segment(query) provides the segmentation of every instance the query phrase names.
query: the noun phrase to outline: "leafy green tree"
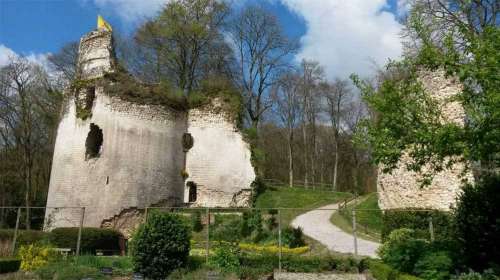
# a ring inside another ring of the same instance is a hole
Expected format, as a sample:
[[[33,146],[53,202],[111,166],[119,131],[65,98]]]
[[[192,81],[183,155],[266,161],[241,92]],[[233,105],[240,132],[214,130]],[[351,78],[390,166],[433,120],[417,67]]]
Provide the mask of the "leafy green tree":
[[[143,69],[152,73],[152,77],[155,82],[165,80],[175,85],[184,92],[188,93],[195,88],[200,80],[210,75],[215,75],[225,71],[226,63],[231,52],[224,42],[220,31],[228,10],[224,3],[214,0],[178,0],[169,2],[157,17],[144,23],[135,34],[135,40],[141,48]]]
[[[416,42],[415,49],[407,53],[402,61],[389,63],[379,85],[374,86],[362,81],[357,76],[352,76],[355,83],[360,89],[366,101],[376,116],[372,122],[365,122],[364,137],[373,150],[373,157],[376,163],[383,163],[386,172],[392,170],[400,158],[407,152],[410,159],[407,169],[422,172],[424,166],[431,166],[425,177],[424,183],[429,183],[432,178],[432,173],[450,167],[453,162],[465,160],[480,162],[482,170],[490,170],[499,166],[500,144],[500,52],[500,31],[498,27],[498,20],[490,20],[498,15],[498,3],[494,4],[495,9],[481,6],[475,1],[417,1],[407,21],[406,27],[412,39]],[[467,118],[464,126],[456,124],[440,122],[440,111],[424,88],[419,79],[420,70],[443,70],[448,77],[457,77],[463,87],[452,101],[458,101],[464,108]],[[439,10],[444,20],[434,12]],[[476,12],[483,10],[486,20],[482,13]],[[436,3],[431,6],[428,2]]]

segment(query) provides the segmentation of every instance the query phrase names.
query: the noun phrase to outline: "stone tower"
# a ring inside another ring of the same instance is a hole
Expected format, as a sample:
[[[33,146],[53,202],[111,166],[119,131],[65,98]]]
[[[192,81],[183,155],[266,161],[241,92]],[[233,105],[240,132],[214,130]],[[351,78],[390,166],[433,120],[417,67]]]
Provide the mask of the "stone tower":
[[[377,189],[379,197],[379,205],[381,209],[394,209],[411,208],[447,210],[455,203],[456,199],[460,192],[464,181],[472,182],[473,178],[472,172],[466,171],[464,163],[456,163],[450,168],[436,174],[430,186],[421,187],[419,174],[406,170],[404,163],[410,160],[404,155],[400,161],[398,167],[389,174],[379,173],[377,181]],[[449,99],[461,91],[461,86],[459,82],[450,78],[446,78],[442,71],[434,72],[420,72],[420,78],[426,91],[430,93],[440,108],[443,117],[442,122],[455,123],[462,126],[464,125],[465,115],[464,109],[458,101],[452,101]]]
[[[189,110],[179,110],[163,105],[152,105],[138,104],[125,99],[107,94],[104,84],[109,83],[105,74],[116,71],[111,32],[104,29],[99,29],[86,34],[80,41],[78,64],[78,87],[69,88],[65,94],[69,97],[57,132],[47,204],[46,228],[79,226],[81,207],[85,207],[85,227],[111,227],[121,230],[127,237],[133,228],[142,220],[143,209],[152,206],[189,206],[244,207],[250,204],[251,184],[256,176],[250,160],[251,155],[249,147],[234,123],[217,109],[221,102],[215,98],[211,104]],[[101,83],[88,83],[97,80]]]

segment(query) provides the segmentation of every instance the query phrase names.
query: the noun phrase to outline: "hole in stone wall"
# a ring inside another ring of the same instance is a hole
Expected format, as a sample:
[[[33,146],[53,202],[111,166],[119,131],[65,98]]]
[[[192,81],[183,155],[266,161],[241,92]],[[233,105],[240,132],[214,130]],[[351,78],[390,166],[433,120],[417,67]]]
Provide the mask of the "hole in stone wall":
[[[184,133],[182,137],[182,141],[183,147],[184,152],[186,152],[190,150],[193,146],[194,142],[194,140],[191,134],[189,133]]]
[[[85,158],[88,159],[98,157],[103,143],[103,135],[102,130],[98,126],[91,122],[90,126],[90,130],[87,137],[85,144],[86,149],[86,153]]]
[[[95,98],[95,87],[90,87],[86,89],[85,102],[85,110],[92,110],[93,103]]]
[[[188,181],[186,185],[187,185],[188,189],[188,202],[195,202],[197,199],[197,187],[196,183],[192,182],[193,181]]]

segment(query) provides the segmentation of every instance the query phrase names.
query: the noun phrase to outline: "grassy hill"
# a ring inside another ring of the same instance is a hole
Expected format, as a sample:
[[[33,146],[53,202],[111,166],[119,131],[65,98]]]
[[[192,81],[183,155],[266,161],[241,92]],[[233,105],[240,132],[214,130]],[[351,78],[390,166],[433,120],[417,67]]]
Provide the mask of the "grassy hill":
[[[271,186],[263,193],[258,197],[255,204],[255,208],[286,208],[281,210],[282,224],[289,224],[294,217],[311,209],[330,204],[345,200],[346,199],[352,197],[352,194],[348,193],[309,189],[298,187],[291,188],[287,186]],[[289,209],[291,208],[299,208],[297,209]]]
[[[352,211],[355,207],[356,211],[357,232],[362,239],[363,238],[376,241],[380,241],[380,236],[382,225],[382,212],[378,205],[378,198],[377,193],[372,193],[358,198],[358,205],[352,204],[348,205],[345,210],[335,213],[331,218],[331,222],[347,232],[352,233]]]

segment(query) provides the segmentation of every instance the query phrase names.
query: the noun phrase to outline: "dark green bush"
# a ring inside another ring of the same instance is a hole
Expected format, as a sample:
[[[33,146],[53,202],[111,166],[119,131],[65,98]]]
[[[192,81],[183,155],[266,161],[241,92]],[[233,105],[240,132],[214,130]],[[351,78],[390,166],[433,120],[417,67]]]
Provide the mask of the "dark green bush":
[[[295,248],[305,246],[305,241],[303,235],[302,230],[299,226],[299,228],[286,227],[282,232],[282,238],[283,244],[288,246],[290,248]]]
[[[259,242],[262,238],[263,232],[263,222],[262,218],[261,211],[257,210],[247,211],[243,212],[242,219],[240,225],[240,233],[242,237],[252,236],[252,238],[255,242]]]
[[[173,271],[184,266],[188,263],[188,259],[190,248],[190,230],[181,217],[175,214],[167,213],[153,212],[146,223],[141,225],[132,238],[132,257],[135,271],[139,272],[152,279],[164,279]]]
[[[489,268],[500,267],[500,175],[495,176],[491,175],[485,177],[473,186],[469,185],[465,186],[462,193],[459,198],[455,211],[455,216],[456,232],[461,251],[462,256],[466,266],[478,271],[482,271]]]
[[[382,237],[382,241],[386,241],[390,233],[394,230],[402,228],[408,228],[413,230],[416,238],[430,239],[429,221],[432,217],[435,239],[438,240],[445,240],[450,238],[453,232],[452,217],[449,213],[435,210],[423,211],[420,209],[413,210],[409,209],[399,210],[401,209],[384,210],[383,218]]]
[[[201,220],[201,214],[199,211],[195,211],[191,216],[191,222],[192,228],[194,232],[200,232],[203,230],[203,226]]]
[[[425,255],[415,263],[414,273],[415,274],[424,279],[443,280],[450,279],[453,266],[453,263],[447,252],[440,251],[442,252],[434,252]]]
[[[104,253],[109,254],[120,252],[120,239],[123,238],[120,232],[112,229],[90,228],[82,228],[81,242],[80,247],[81,252],[84,253],[95,254],[97,250],[102,250]],[[67,228],[55,228],[50,234],[50,243],[56,247],[61,248],[69,248],[76,249],[78,234],[78,227],[69,227]]]
[[[5,258],[0,258],[0,274],[3,273],[15,272],[19,270],[20,265],[21,261],[19,259]]]
[[[269,217],[266,221],[267,226],[269,230],[273,231],[274,230],[278,227],[278,222],[276,217],[277,211],[276,209],[272,209],[268,211],[270,216]]]
[[[267,187],[267,186],[263,179],[259,176],[258,175],[254,181],[253,181],[251,185],[252,189],[252,203],[255,204],[259,196],[266,191]],[[252,148],[252,155],[251,153],[252,159],[252,165],[258,169],[261,165],[262,167],[263,158],[265,157],[262,151],[256,148]],[[253,131],[253,128],[252,130],[249,131]]]
[[[16,245],[23,245],[35,243],[43,241],[47,241],[49,238],[49,234],[48,232],[32,230],[18,230],[18,234],[16,243],[18,244]],[[5,240],[3,241],[9,240],[10,242],[13,238],[14,234],[14,230],[12,229],[3,229],[1,230],[0,231],[0,240]]]
[[[214,226],[211,226],[210,236],[212,240],[223,241],[233,243],[238,243],[241,238],[240,226],[241,228],[241,219],[238,215],[223,214],[219,214],[215,215],[215,219]]]
[[[82,228],[82,237],[80,245],[80,250],[82,253],[95,254],[97,250],[101,250],[106,254],[112,254],[120,251],[120,241],[123,237],[120,232],[112,229],[94,228]],[[50,243],[55,247],[76,249],[76,245],[78,238],[78,227],[68,227],[66,228],[55,228],[50,234]]]
[[[380,247],[378,253],[383,262],[391,266],[400,271],[408,273],[413,272],[415,264],[423,255],[429,252],[430,244],[426,240],[415,238],[415,232],[411,229],[406,229],[402,229],[394,230],[389,236],[388,240]]]

